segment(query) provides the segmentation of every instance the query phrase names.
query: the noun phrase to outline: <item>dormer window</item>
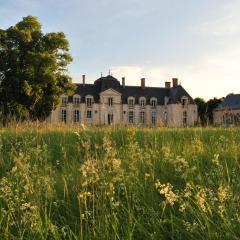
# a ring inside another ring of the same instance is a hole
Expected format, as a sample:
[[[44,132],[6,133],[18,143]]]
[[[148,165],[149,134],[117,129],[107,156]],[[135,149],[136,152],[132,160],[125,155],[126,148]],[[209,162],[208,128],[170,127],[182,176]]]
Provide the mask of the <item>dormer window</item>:
[[[151,98],[150,100],[150,104],[152,108],[155,108],[157,105],[157,99],[155,98]]]
[[[74,95],[73,98],[73,104],[75,105],[79,105],[80,104],[80,100],[81,100],[79,95]]]
[[[65,106],[67,105],[68,101],[68,97],[66,96],[62,96],[62,105]]]
[[[144,97],[140,97],[139,99],[139,103],[140,107],[143,107],[141,108],[145,107],[146,103],[146,98]]]
[[[181,98],[181,103],[184,108],[186,106],[188,102],[188,98],[184,96],[184,97]]]
[[[129,107],[134,107],[135,101],[134,97],[129,97],[128,99],[128,103]]]
[[[93,97],[91,96],[87,96],[86,99],[86,103],[87,107],[92,107],[93,101]]]

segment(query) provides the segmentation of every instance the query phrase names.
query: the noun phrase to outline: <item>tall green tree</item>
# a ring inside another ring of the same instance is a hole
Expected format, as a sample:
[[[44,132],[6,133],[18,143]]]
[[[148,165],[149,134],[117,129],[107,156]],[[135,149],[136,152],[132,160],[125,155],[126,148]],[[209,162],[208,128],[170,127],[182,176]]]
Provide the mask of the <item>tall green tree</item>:
[[[59,103],[61,93],[74,91],[74,86],[68,73],[67,67],[72,60],[69,50],[69,44],[65,36],[62,32],[44,34],[41,29],[41,25],[35,16],[28,16],[15,25],[5,30],[0,29],[0,112],[4,122],[13,116],[17,119],[24,119],[28,118],[34,120],[38,119],[43,121]]]

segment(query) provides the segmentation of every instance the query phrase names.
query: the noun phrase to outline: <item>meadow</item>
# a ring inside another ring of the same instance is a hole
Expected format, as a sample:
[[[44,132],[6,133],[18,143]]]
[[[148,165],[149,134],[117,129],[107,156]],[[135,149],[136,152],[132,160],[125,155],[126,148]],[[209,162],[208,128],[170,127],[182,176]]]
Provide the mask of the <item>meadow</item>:
[[[26,126],[18,126],[0,130],[0,239],[77,239],[81,240],[90,239],[108,240],[127,239],[147,240],[156,239],[240,239],[240,128],[157,129],[151,128],[92,128],[86,129],[70,127],[47,128]]]

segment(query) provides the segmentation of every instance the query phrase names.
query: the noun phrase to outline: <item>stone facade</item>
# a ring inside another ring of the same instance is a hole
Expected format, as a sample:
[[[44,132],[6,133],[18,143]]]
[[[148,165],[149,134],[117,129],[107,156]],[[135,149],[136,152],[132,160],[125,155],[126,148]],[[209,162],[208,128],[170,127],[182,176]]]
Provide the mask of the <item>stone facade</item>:
[[[122,79],[122,84],[110,75],[106,77],[102,77],[94,82],[94,84],[86,84],[84,75],[82,84],[77,84],[77,89],[73,96],[69,96],[63,95],[61,104],[52,113],[48,120],[52,123],[64,122],[69,123],[93,125],[129,125],[158,126],[176,127],[189,126],[194,126],[198,118],[197,107],[190,95],[179,85],[177,79],[173,79],[173,87],[170,82],[165,83],[165,88],[154,88],[145,86],[145,78],[141,79],[141,86],[125,86],[125,78]]]
[[[237,95],[231,95],[227,97],[226,98],[223,103],[218,106],[214,111],[213,114],[214,124],[217,125],[223,125],[227,126],[232,125],[237,126],[235,125],[240,125],[240,94],[235,94]]]

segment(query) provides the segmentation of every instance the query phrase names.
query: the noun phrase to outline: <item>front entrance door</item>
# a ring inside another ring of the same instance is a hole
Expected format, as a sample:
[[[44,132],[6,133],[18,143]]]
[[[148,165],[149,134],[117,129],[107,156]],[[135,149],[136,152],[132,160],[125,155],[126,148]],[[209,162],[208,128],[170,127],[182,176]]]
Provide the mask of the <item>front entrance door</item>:
[[[108,125],[111,125],[113,122],[113,114],[108,114]]]

